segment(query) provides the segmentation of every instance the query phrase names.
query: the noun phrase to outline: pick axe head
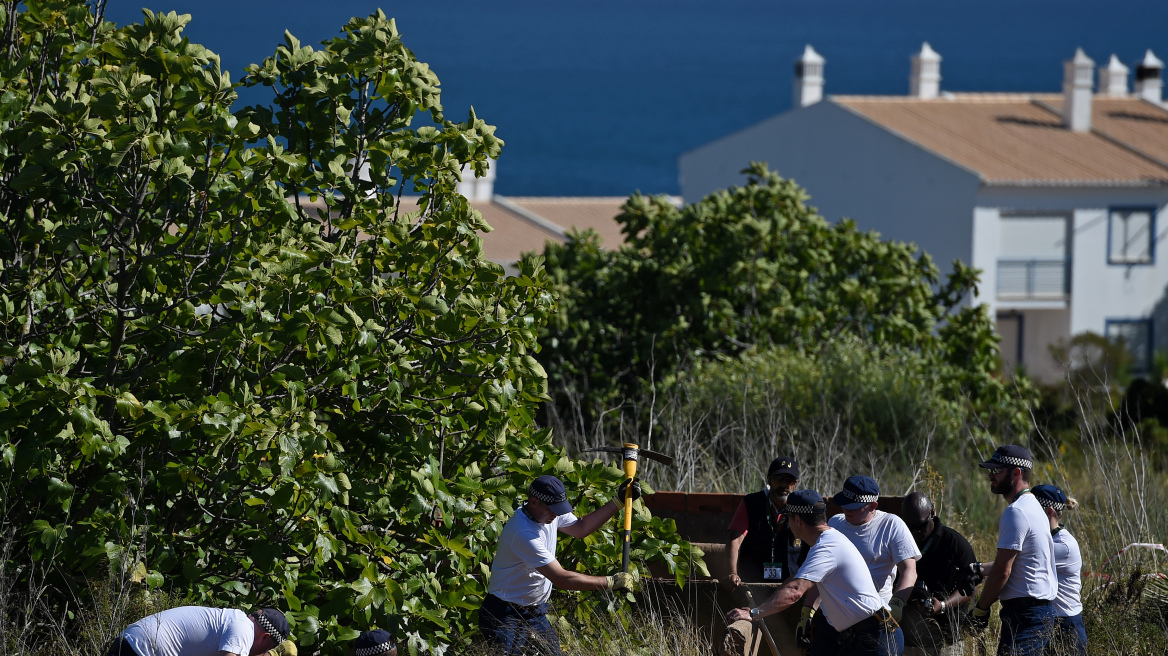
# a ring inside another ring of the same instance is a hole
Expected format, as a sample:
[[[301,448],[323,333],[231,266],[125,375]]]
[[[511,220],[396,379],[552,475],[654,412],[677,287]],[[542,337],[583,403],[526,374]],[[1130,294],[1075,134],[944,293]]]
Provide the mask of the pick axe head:
[[[598,447],[584,450],[584,452],[601,452],[621,454],[624,461],[628,461],[637,462],[641,456],[661,463],[667,465],[672,465],[674,459],[670,456],[646,449],[639,448],[636,444],[625,443],[622,447]]]
[[[639,448],[637,444],[626,443],[621,447],[598,447],[585,450],[585,452],[603,452],[620,454],[622,458],[623,470],[626,480],[634,480],[636,476],[638,460],[643,457],[668,465],[673,463],[672,457],[656,452]],[[624,504],[622,572],[628,572],[631,541],[632,513],[632,484],[626,488]]]

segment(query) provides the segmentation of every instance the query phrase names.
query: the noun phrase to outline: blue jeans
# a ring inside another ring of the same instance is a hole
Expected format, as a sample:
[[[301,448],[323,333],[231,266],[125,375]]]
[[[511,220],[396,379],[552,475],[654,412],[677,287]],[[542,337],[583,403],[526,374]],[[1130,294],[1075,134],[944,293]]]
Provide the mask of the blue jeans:
[[[530,606],[521,606],[504,601],[494,595],[488,594],[480,609],[479,623],[480,631],[489,644],[505,656],[525,656],[529,654],[537,654],[541,656],[562,656],[558,637],[546,616],[547,603]]]
[[[1047,654],[1053,654],[1057,645],[1062,648],[1056,653],[1063,654],[1073,653],[1082,656],[1087,656],[1087,637],[1082,615],[1057,617],[1053,635],[1047,649]]]
[[[997,652],[998,656],[1043,656],[1056,622],[1053,606],[1049,601],[1031,605],[1017,605],[1010,600],[1003,604],[1000,615],[1002,626]]]
[[[868,620],[842,632],[836,631],[827,621],[822,610],[813,617],[813,637],[808,656],[902,656],[905,648],[903,630],[898,627],[892,632],[888,632],[878,625],[872,625]]]

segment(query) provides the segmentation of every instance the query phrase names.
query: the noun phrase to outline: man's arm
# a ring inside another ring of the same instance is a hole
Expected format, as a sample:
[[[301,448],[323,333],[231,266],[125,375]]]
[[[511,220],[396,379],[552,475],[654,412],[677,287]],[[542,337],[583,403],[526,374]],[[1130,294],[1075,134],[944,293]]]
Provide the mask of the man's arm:
[[[972,599],[972,596],[966,595],[959,590],[955,590],[948,598],[943,599],[936,597],[938,602],[944,601],[944,608],[941,607],[941,603],[935,603],[933,609],[933,614],[935,615],[950,611],[967,603]]]
[[[916,559],[910,557],[897,563],[899,575],[893,594],[907,603],[911,595],[917,579],[916,563]]]
[[[977,606],[983,610],[988,610],[1002,591],[1012,571],[1013,562],[1021,551],[999,548],[994,562],[987,577],[980,597]]]
[[[743,543],[746,533],[740,533],[736,537],[732,537],[727,543],[726,548],[729,569],[728,580],[731,585],[735,587],[743,583],[737,571],[738,560],[741,544]]]
[[[803,596],[814,584],[806,579],[795,578],[781,585],[778,590],[759,606],[759,616],[762,617],[781,612],[798,602]],[[749,609],[743,608],[737,608],[731,610],[727,615],[727,621],[731,623],[737,621],[750,619]]]
[[[607,589],[607,578],[603,576],[594,576],[564,569],[556,559],[552,562],[536,569],[542,574],[558,589],[590,591]]]
[[[620,511],[624,507],[613,500],[581,518],[571,526],[563,526],[558,530],[572,537],[581,539],[591,534]]]

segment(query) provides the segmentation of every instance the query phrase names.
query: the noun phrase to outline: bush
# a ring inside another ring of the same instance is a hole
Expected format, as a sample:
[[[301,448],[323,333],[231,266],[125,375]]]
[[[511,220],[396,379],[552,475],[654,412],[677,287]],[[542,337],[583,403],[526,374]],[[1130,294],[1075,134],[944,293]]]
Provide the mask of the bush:
[[[628,242],[616,250],[602,250],[595,235],[577,234],[565,244],[550,244],[546,251],[548,271],[562,302],[540,338],[540,359],[549,374],[555,414],[586,432],[611,413],[647,393],[649,388],[697,360],[736,356],[752,348],[786,347],[815,352],[832,337],[855,337],[872,348],[913,351],[946,377],[945,386],[970,404],[992,433],[1025,434],[1033,395],[1027,383],[1000,380],[996,334],[984,306],[965,303],[977,283],[977,272],[957,262],[944,282],[932,260],[913,245],[881,239],[877,233],[860,231],[850,219],[831,224],[816,214],[805,191],[757,163],[747,169],[748,184],[717,193],[679,209],[663,198],[630,197],[618,218]]]
[[[272,89],[272,105],[236,109],[235,87],[216,55],[182,36],[190,16],[144,12],[144,22],[117,28],[80,0],[45,0],[0,19],[0,237],[0,449],[4,521],[21,531],[7,561],[49,572],[43,602],[63,609],[96,576],[140,567],[149,589],[174,588],[199,603],[247,608],[271,604],[288,610],[299,644],[328,653],[345,653],[360,630],[376,625],[394,631],[413,654],[466,640],[485,589],[488,564],[512,498],[537,474],[557,472],[588,501],[611,493],[620,474],[599,465],[575,466],[532,421],[537,403],[547,398],[546,374],[533,356],[536,334],[555,305],[539,260],[524,261],[516,278],[484,259],[478,231],[490,229],[455,189],[464,165],[481,174],[503,144],[474,113],[458,124],[442,115],[438,78],[403,45],[394,22],[381,13],[352,20],[319,49],[302,46],[290,33],[271,58],[249,68],[241,84]],[[687,548],[665,524],[643,519],[637,553],[652,558]],[[593,568],[613,567],[612,553],[587,553]],[[396,201],[404,192],[421,194],[414,212]],[[420,113],[434,124],[411,128]]]

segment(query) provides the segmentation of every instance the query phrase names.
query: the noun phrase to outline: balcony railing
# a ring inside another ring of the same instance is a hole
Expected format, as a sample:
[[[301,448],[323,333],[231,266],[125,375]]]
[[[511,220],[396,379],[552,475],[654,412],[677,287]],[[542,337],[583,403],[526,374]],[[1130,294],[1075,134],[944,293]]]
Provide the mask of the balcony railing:
[[[997,271],[997,298],[1007,300],[1065,300],[1070,292],[1069,260],[999,260]]]

